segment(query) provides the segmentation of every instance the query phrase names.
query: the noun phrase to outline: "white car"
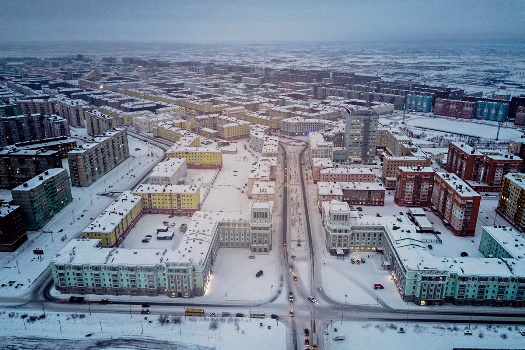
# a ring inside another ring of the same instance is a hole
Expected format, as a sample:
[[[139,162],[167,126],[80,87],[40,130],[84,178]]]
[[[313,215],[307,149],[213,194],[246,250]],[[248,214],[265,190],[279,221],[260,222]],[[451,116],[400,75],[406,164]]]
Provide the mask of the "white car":
[[[314,297],[310,296],[309,295],[308,300],[312,302],[312,303],[316,303],[316,299]]]
[[[209,315],[211,317],[216,317],[217,316],[215,312],[210,312]]]

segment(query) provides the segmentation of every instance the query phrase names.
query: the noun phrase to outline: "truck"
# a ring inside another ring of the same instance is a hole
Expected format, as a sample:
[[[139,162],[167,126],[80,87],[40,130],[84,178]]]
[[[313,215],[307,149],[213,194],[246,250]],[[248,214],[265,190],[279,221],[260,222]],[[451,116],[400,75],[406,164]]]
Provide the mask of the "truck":
[[[318,346],[318,338],[316,333],[314,333],[316,332],[312,333],[312,343],[311,341],[312,346],[312,350],[316,350]]]
[[[293,292],[289,292],[289,301],[292,302],[294,301],[294,297]]]

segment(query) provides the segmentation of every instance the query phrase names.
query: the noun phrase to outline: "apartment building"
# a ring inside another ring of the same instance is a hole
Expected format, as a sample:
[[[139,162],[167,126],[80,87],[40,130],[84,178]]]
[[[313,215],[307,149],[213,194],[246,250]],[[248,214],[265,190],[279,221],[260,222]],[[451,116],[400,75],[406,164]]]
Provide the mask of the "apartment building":
[[[406,95],[405,109],[410,110],[427,113],[431,112],[432,108],[433,96],[431,95],[424,95],[410,94]]]
[[[521,232],[525,232],[525,217],[524,213],[525,209],[525,174],[521,173],[510,173],[504,176],[501,194],[497,205],[496,212],[506,219],[509,222],[517,229]]]
[[[92,136],[101,135],[107,132],[115,129],[118,125],[117,119],[109,115],[105,114],[98,110],[91,110],[85,112],[85,123],[87,130],[88,135]]]
[[[394,200],[395,203],[401,206],[429,207],[431,204],[434,180],[434,170],[430,167],[424,167],[419,166],[415,167],[398,167],[398,172]]]
[[[383,149],[388,155],[396,157],[405,156],[411,156],[412,154],[410,144],[411,146],[412,141],[410,138],[399,131],[387,130],[378,130],[378,141],[377,148]]]
[[[352,109],[347,109],[345,136],[345,146],[347,151],[348,161],[350,163],[356,162],[361,163],[373,163],[375,158],[376,150],[376,139],[378,123],[378,116],[374,110],[370,108],[358,107],[352,107]]]
[[[62,167],[61,157],[59,151],[47,151],[19,149],[15,147],[0,149],[0,188],[10,189],[19,185],[41,173],[49,169]]]
[[[72,201],[71,188],[67,171],[61,168],[52,168],[27,181],[15,188],[11,190],[14,204],[20,206],[24,213],[27,230],[37,230],[43,227],[53,216],[59,212]]]
[[[334,165],[331,159],[327,158],[312,158],[311,164],[312,168],[312,179],[314,183],[317,183],[320,179],[320,173],[323,169],[332,168],[333,168]]]
[[[446,227],[450,228],[454,235],[463,236],[474,236],[481,198],[481,196],[476,192],[465,182],[453,174],[440,172],[436,172],[434,176],[434,182],[431,202],[432,208],[435,212],[442,220]]]
[[[0,203],[0,251],[5,252],[13,252],[24,243],[27,239],[25,219],[23,209],[17,205],[11,205],[3,203]]]
[[[277,157],[278,153],[278,145],[279,139],[275,136],[269,136],[268,134],[270,130],[269,126],[253,125],[250,130],[249,143],[251,149],[262,154],[263,157]]]
[[[77,141],[71,138],[67,138],[66,136],[61,136],[59,137],[49,138],[40,140],[32,141],[20,142],[15,144],[15,147],[21,150],[28,150],[51,151],[58,151],[62,159],[67,158],[67,154],[77,146]]]
[[[150,249],[102,248],[100,239],[76,239],[71,241],[51,260],[50,265],[56,290],[62,293],[94,294],[103,295],[144,295],[148,296],[165,295],[174,298],[190,298],[203,295],[209,286],[213,267],[219,247],[230,248],[248,248],[253,252],[270,252],[272,245],[272,212],[270,203],[252,202],[248,213],[206,212],[198,211],[193,214],[187,231],[176,249]]]
[[[449,144],[447,161],[445,169],[456,174],[462,179],[469,182],[471,186],[477,190],[484,191],[499,191],[501,187],[504,175],[512,172],[516,172],[520,170],[524,160],[515,155],[500,151],[486,150],[476,150],[470,146],[459,142],[450,142]]]
[[[373,182],[317,182],[318,194],[317,198],[318,208],[321,208],[323,202],[327,201],[336,200],[342,201],[352,205],[375,206],[384,206],[385,190],[381,184]]]
[[[18,100],[13,103],[18,107],[19,113],[23,115],[30,114],[52,115],[57,113],[59,111],[55,107],[55,101],[52,99],[47,100],[45,99],[33,99],[29,100]]]
[[[187,163],[185,158],[167,158],[163,161],[158,163],[153,169],[149,175],[149,179],[148,183],[156,185],[177,185],[185,179],[187,175]]]
[[[250,129],[252,125],[251,123],[243,120],[238,120],[228,123],[222,124],[218,122],[217,129],[219,137],[225,140],[234,140],[241,139],[249,137]]]
[[[309,149],[311,158],[326,158],[333,159],[333,142],[325,141],[324,137],[321,133],[317,132],[313,132],[308,135],[309,143]]]
[[[89,225],[82,232],[83,238],[90,239],[96,239],[100,240],[100,246],[105,247],[118,247],[130,231],[135,225],[143,214],[142,197],[135,195],[129,191],[125,191],[112,203]]]
[[[62,136],[70,136],[69,126],[67,120],[56,115],[49,115],[32,114],[28,115],[21,115],[5,117],[0,117],[0,146],[12,145],[21,142],[32,141]]]
[[[397,180],[398,170],[399,167],[429,167],[431,164],[431,159],[427,157],[409,156],[388,156],[383,158],[382,176],[382,180],[385,188],[390,189],[395,189]]]
[[[476,107],[476,102],[453,100],[438,98],[437,97],[434,107],[434,114],[439,115],[467,119],[473,119]]]
[[[292,117],[290,118],[286,118],[281,120],[280,130],[282,135],[297,136],[306,136],[311,132],[323,130],[330,127],[334,123],[327,120],[319,119],[306,119],[302,117]]]
[[[337,167],[335,168],[325,168],[320,170],[319,181],[326,182],[366,182],[368,183],[376,181],[376,175],[367,168],[343,167]]]
[[[187,167],[189,169],[222,169],[222,151],[220,148],[196,147],[171,147],[166,153],[166,158],[182,158],[186,159]]]
[[[133,193],[142,198],[142,206],[145,212],[149,213],[191,216],[195,212],[199,210],[201,205],[200,187],[193,185],[164,185],[142,184],[135,189]]]
[[[82,187],[89,186],[129,157],[129,150],[126,130],[120,129],[106,132],[103,136],[95,137],[94,142],[83,144],[68,153],[68,160],[72,185]]]
[[[323,203],[322,214],[326,248],[333,255],[347,254],[351,251],[377,251],[382,252],[384,268],[391,271],[393,280],[403,300],[407,302],[413,302],[418,305],[441,305],[445,303],[477,305],[525,306],[525,266],[523,250],[511,258],[505,258],[508,254],[499,253],[514,248],[510,243],[518,239],[518,246],[522,249],[523,239],[514,235],[504,227],[484,227],[479,249],[489,258],[433,256],[416,226],[405,216],[376,217],[366,216],[360,218],[357,212],[350,210],[347,203],[334,201]],[[485,244],[487,234],[495,236],[496,243]],[[498,244],[503,245],[504,249],[498,248]],[[509,233],[504,237],[501,233]]]
[[[508,117],[510,107],[509,103],[505,102],[478,101],[476,102],[475,115],[476,117],[481,119],[501,122],[505,122]]]
[[[59,115],[67,120],[69,124],[75,127],[86,127],[85,119],[86,119],[85,113],[92,109],[89,103],[83,100],[79,99],[75,99],[61,98],[56,101],[56,105],[58,110]]]

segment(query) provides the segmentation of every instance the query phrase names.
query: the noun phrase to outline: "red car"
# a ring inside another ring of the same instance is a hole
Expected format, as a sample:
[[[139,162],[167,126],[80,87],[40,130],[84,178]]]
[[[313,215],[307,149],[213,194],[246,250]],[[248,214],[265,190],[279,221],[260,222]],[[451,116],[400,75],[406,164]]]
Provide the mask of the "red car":
[[[384,286],[381,284],[377,283],[373,285],[373,288],[376,289],[384,289]]]

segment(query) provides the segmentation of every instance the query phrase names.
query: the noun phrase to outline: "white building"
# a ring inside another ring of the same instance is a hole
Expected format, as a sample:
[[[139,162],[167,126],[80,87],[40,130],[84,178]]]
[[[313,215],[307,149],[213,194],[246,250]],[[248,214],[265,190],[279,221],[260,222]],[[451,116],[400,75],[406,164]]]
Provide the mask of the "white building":
[[[176,185],[184,181],[187,175],[187,163],[185,158],[168,158],[163,161],[157,164],[149,175],[149,183],[156,185]]]

